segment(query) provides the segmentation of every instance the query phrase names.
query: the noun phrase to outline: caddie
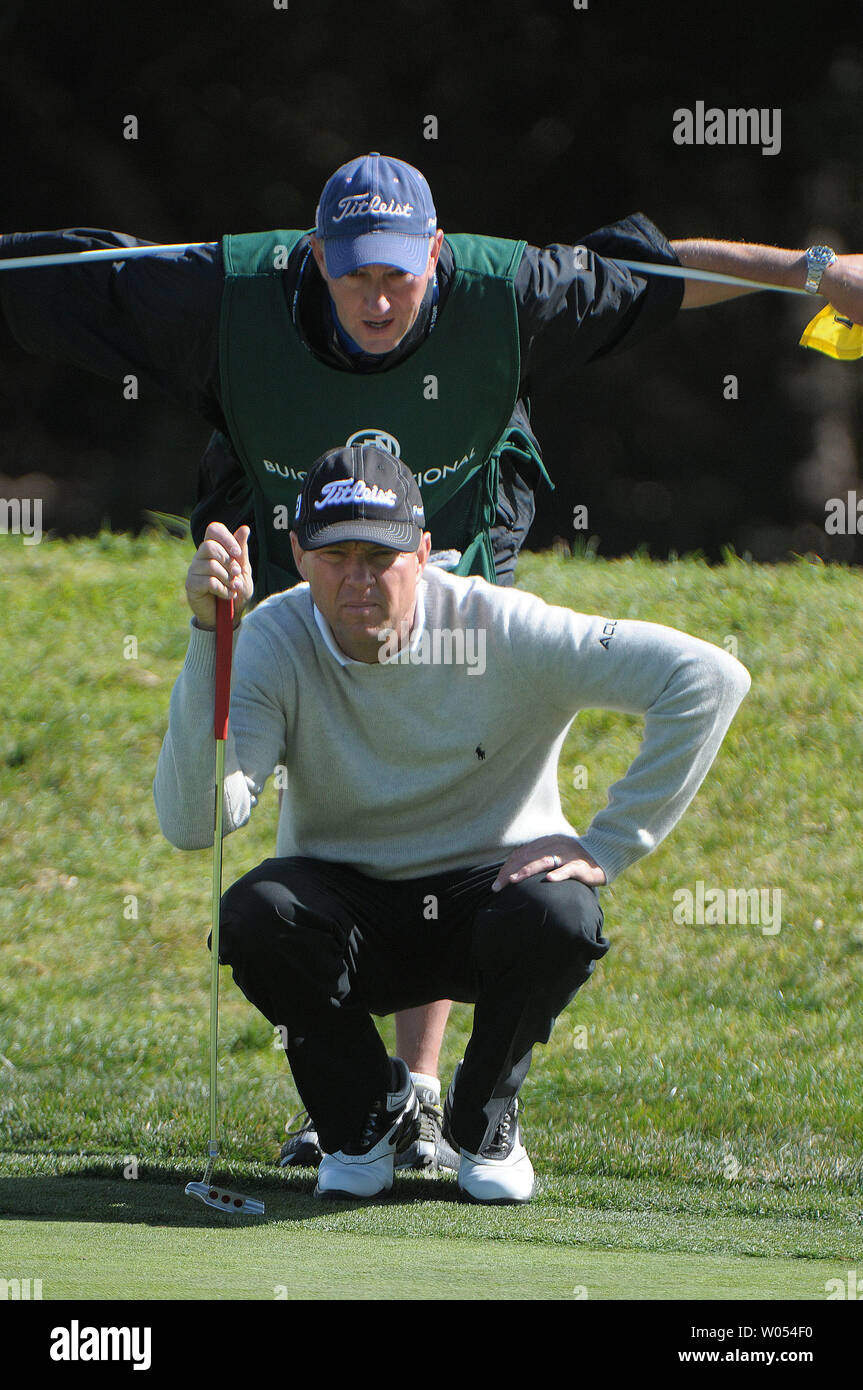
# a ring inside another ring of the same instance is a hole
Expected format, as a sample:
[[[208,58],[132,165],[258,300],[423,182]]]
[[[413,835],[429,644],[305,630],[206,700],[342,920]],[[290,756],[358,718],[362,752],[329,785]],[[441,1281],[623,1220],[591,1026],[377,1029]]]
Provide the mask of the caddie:
[[[322,1150],[315,1196],[370,1199],[392,1189],[396,1153],[413,1142],[420,1106],[405,1060],[389,1057],[372,1018],[445,997],[474,1003],[473,1032],[447,1094],[443,1128],[459,1157],[457,1193],[469,1202],[526,1203],[534,1192],[534,1172],[520,1133],[518,1097],[536,1045],[548,1041],[554,1022],[609,948],[597,890],[662,841],[695,796],[750,682],[745,668],[727,653],[701,640],[651,623],[584,616],[524,593],[428,565],[431,544],[421,494],[406,462],[372,443],[330,450],[307,471],[290,537],[301,583],[262,602],[241,620],[235,641],[224,803],[226,833],[245,825],[275,765],[288,768],[274,854],[231,886],[222,898],[220,957],[245,995],[287,1039],[286,1052],[300,1096],[316,1121]],[[189,567],[186,590],[193,617],[186,661],[171,696],[169,725],[158,763],[153,791],[161,829],[178,849],[198,849],[213,843],[212,743],[216,601],[232,594],[240,614],[253,589],[245,526],[236,535],[214,522]],[[588,706],[643,714],[645,736],[636,758],[584,832],[577,837],[561,812],[557,761],[574,716]],[[568,862],[551,873],[546,860],[524,862],[523,847],[549,835],[567,837]],[[451,652],[483,649],[483,664],[446,660],[436,637],[444,632]]]

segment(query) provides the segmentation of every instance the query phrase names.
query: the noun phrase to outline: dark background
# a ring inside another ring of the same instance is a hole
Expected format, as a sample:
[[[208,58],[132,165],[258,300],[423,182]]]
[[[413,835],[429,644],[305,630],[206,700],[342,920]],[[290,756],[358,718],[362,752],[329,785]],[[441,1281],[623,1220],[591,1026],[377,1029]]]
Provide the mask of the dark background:
[[[218,238],[223,232],[310,225],[322,183],[340,162],[372,148],[405,158],[427,173],[443,228],[547,241],[576,241],[590,229],[636,210],[645,211],[670,238],[700,235],[801,247],[823,239],[840,251],[863,249],[860,135],[863,106],[863,27],[859,5],[624,3],[457,4],[450,0],[404,0],[391,4],[296,0],[277,10],[271,0],[179,0],[175,6],[5,0],[0,22],[1,225],[4,232],[90,225],[168,242]],[[601,554],[613,556],[646,544],[656,556],[699,549],[715,559],[725,543],[764,561],[803,551],[860,563],[863,538],[825,535],[825,501],[857,487],[863,363],[838,363],[797,347],[798,334],[822,301],[762,294],[682,316],[647,343],[535,391],[532,415],[557,492],[543,499],[530,544],[573,539],[572,506],[584,503]],[[44,497],[43,525],[63,535],[141,526],[144,507],[188,514],[208,425],[161,399],[124,400],[117,384],[26,356],[0,325],[0,495]],[[782,153],[764,156],[759,147],[677,146],[672,139],[674,110],[706,106],[782,108]],[[138,141],[123,139],[124,116],[138,118]],[[438,117],[438,139],[423,138],[425,116]],[[728,374],[738,377],[739,399],[723,399]]]

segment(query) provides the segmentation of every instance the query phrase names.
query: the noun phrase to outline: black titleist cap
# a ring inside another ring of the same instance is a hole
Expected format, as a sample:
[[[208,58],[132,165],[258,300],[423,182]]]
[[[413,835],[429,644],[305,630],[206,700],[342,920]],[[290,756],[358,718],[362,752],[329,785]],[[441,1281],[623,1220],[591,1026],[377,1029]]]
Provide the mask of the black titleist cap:
[[[389,451],[373,443],[363,443],[331,450],[319,458],[310,468],[297,501],[293,529],[303,550],[311,550],[346,541],[368,542],[403,552],[418,550],[425,526],[422,498],[413,473]]]

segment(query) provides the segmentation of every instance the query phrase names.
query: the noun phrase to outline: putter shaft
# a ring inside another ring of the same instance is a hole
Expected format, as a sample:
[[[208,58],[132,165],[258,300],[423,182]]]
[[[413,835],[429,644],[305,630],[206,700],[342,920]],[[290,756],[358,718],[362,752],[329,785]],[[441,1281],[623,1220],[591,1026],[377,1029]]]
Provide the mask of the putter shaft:
[[[211,1162],[218,1154],[217,1107],[218,1010],[219,1002],[219,940],[222,867],[222,846],[224,783],[225,743],[224,739],[217,739],[215,745],[216,774],[215,793],[215,818],[212,894],[210,1011],[209,1064],[209,1154]]]
[[[215,1160],[218,1156],[217,1104],[218,1013],[219,991],[219,950],[225,750],[227,735],[232,645],[233,599],[217,603],[217,662],[216,703],[214,721],[215,745],[215,798],[212,894],[210,1007],[209,1064],[209,1128],[208,1159],[202,1182],[188,1182],[185,1188],[186,1195],[194,1196],[214,1209],[233,1214],[263,1215],[264,1203],[240,1193],[214,1185],[211,1180]]]

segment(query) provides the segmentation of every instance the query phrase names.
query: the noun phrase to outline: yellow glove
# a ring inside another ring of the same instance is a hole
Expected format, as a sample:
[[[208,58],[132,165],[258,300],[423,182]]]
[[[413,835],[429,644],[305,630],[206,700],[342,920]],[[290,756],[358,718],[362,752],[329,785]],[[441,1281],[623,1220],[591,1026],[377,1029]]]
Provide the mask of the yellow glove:
[[[828,304],[806,327],[799,341],[799,345],[820,351],[836,359],[843,360],[851,360],[863,357],[863,326],[854,324],[849,319],[838,314],[832,305]]]

